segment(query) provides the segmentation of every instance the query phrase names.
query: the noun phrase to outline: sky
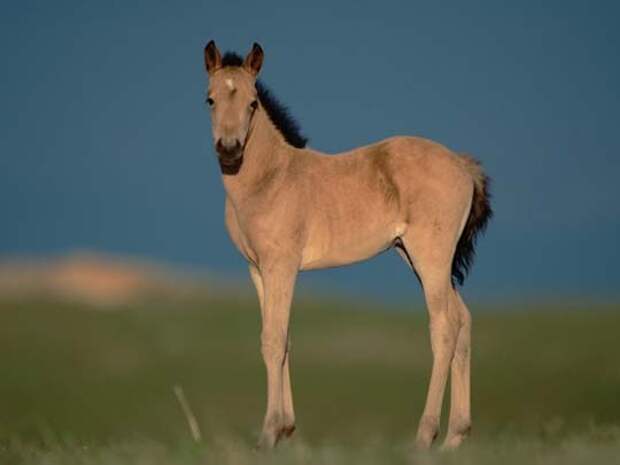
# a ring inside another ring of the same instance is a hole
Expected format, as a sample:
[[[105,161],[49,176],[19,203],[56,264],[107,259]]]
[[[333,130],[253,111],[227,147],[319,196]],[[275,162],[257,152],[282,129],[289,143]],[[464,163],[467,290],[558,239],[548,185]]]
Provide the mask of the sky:
[[[0,257],[51,255],[78,249],[91,249],[207,269],[223,276],[246,276],[246,264],[229,240],[222,220],[225,196],[211,140],[209,114],[204,102],[207,81],[203,66],[203,46],[213,38],[221,49],[246,53],[256,40],[266,52],[261,78],[292,111],[315,149],[335,153],[395,135],[417,135],[431,138],[458,152],[467,152],[480,159],[491,178],[495,217],[479,243],[477,259],[464,291],[481,298],[614,298],[620,294],[620,184],[620,53],[620,5],[616,2],[561,1],[533,2],[359,1],[320,2],[152,1],[3,2],[0,26],[2,69],[0,81]],[[393,251],[353,267],[308,273],[303,285],[362,295],[419,296],[417,281]]]

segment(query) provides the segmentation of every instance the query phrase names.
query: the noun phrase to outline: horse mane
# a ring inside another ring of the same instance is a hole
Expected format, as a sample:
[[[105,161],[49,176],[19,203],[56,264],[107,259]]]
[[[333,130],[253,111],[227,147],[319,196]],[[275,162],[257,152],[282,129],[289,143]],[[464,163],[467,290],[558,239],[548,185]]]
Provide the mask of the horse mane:
[[[277,99],[270,90],[261,80],[257,80],[256,83],[257,96],[272,122],[283,136],[287,143],[297,148],[304,148],[308,140],[301,132],[300,126],[290,113],[288,108]],[[225,53],[222,59],[222,66],[227,67],[239,67],[243,65],[243,60],[241,56],[234,52],[229,52]]]

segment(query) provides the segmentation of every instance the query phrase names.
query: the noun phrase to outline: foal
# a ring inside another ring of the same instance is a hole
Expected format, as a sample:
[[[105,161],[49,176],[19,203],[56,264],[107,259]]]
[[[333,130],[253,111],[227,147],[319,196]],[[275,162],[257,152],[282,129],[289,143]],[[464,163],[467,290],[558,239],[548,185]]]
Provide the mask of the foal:
[[[476,238],[492,215],[487,188],[488,180],[478,163],[469,157],[457,155],[437,143],[422,138],[395,137],[335,156],[329,156],[305,147],[306,140],[286,111],[256,79],[263,62],[263,50],[256,43],[244,60],[231,52],[222,57],[212,40],[205,48],[204,56],[209,82],[207,102],[211,108],[212,131],[226,193],[226,225],[231,239],[249,264],[249,271],[259,297],[262,318],[261,349],[267,372],[267,408],[259,443],[262,447],[272,447],[283,437],[290,436],[296,428],[289,372],[288,330],[290,309],[297,272],[304,270],[340,266],[366,259],[393,247],[417,275],[423,287],[429,314],[433,364],[425,407],[418,427],[416,443],[420,448],[428,448],[437,436],[443,397],[449,371],[451,375],[451,396],[449,424],[444,447],[458,447],[470,430],[470,314],[454,285],[455,281],[461,284],[473,258]]]

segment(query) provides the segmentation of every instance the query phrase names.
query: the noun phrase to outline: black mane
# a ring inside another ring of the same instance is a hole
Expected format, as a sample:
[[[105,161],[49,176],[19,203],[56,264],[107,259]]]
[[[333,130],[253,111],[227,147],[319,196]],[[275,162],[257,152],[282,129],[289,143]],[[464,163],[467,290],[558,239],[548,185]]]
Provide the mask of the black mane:
[[[256,85],[257,94],[261,104],[265,109],[270,119],[289,144],[297,148],[305,148],[308,139],[302,135],[301,130],[298,123],[291,115],[287,107],[280,102],[262,82],[261,80],[257,80]],[[222,59],[222,66],[227,67],[240,67],[243,63],[241,56],[233,52],[226,52]]]
[[[243,62],[243,58],[235,52],[227,51],[222,58],[222,67],[238,67],[242,66]]]

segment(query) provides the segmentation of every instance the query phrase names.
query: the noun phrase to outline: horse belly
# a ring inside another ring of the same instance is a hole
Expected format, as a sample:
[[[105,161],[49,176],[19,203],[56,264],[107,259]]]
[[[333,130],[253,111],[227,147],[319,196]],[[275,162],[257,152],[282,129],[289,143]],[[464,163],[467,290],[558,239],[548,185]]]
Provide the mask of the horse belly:
[[[398,222],[386,225],[378,225],[350,231],[334,231],[326,236],[315,235],[310,237],[308,242],[303,251],[301,270],[307,270],[343,266],[368,259],[387,249],[392,246],[395,239],[403,234],[407,224]]]

